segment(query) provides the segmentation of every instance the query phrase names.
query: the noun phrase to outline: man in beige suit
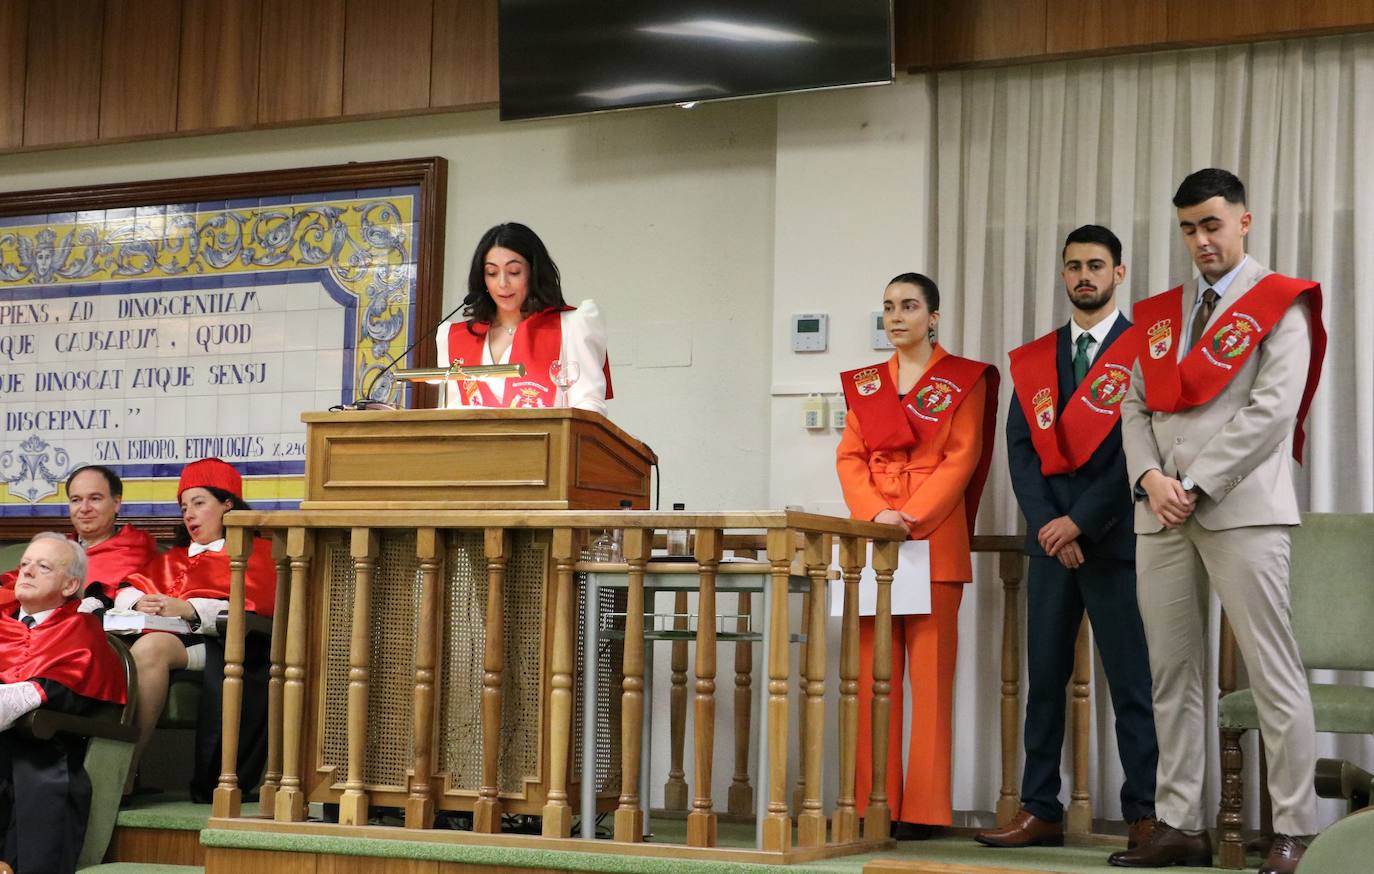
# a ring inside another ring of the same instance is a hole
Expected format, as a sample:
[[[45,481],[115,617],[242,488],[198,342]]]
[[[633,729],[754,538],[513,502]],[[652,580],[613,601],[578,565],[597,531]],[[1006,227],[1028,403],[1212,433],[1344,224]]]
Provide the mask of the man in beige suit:
[[[1148,643],[1159,748],[1156,805],[1159,822],[1149,842],[1111,857],[1111,864],[1126,867],[1211,864],[1211,845],[1205,827],[1202,795],[1206,740],[1213,732],[1205,721],[1208,586],[1217,593],[1234,630],[1259,709],[1273,801],[1275,842],[1260,874],[1292,873],[1317,825],[1313,787],[1314,729],[1308,685],[1289,620],[1289,527],[1300,523],[1292,472],[1293,457],[1301,452],[1302,422],[1315,387],[1325,343],[1320,320],[1320,290],[1312,283],[1275,274],[1246,255],[1243,241],[1251,223],[1242,182],[1226,170],[1207,169],[1186,177],[1173,200],[1182,232],[1201,277],[1134,305],[1133,318],[1145,335],[1123,410],[1123,442],[1136,501],[1138,598]]]

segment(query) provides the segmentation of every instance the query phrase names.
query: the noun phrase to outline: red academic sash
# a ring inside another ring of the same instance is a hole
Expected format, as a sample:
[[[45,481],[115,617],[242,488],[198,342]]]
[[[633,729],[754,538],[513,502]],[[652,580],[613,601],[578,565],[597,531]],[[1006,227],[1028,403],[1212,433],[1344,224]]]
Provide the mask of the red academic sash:
[[[17,620],[18,606],[13,604],[0,613],[0,683],[14,683],[43,679],[59,683],[77,694],[104,701],[122,704],[126,702],[126,682],[122,663],[107,641],[99,620],[89,614],[78,613],[78,601],[68,601],[31,629]]]
[[[1132,325],[1101,353],[1059,415],[1059,381],[1057,363],[1058,331],[1052,332],[1010,352],[1010,371],[1018,401],[1030,427],[1031,440],[1040,459],[1042,475],[1049,476],[1075,471],[1088,461],[1120,420],[1121,404],[1129,388],[1132,367],[1138,354],[1138,328]]]
[[[505,385],[505,398],[499,398],[483,380],[473,379],[461,383],[464,406],[527,408],[545,408],[554,406],[557,390],[548,373],[549,365],[560,357],[562,344],[562,313],[576,309],[567,305],[560,307],[551,307],[528,317],[519,324],[513,339],[508,362],[524,364],[527,372],[521,378],[507,378]],[[451,362],[461,361],[470,365],[480,364],[490,325],[478,322],[463,322],[449,326],[448,351]],[[606,398],[613,398],[608,355],[602,371],[607,385]]]
[[[841,381],[847,406],[858,417],[865,445],[872,451],[910,450],[935,436],[941,427],[949,421],[979,378],[988,380],[984,414],[982,452],[979,461],[965,491],[965,501],[970,533],[990,466],[995,430],[999,373],[989,364],[948,354],[929,367],[905,397],[899,397],[886,363],[841,373]]]
[[[1293,454],[1300,463],[1305,440],[1304,423],[1319,381],[1327,340],[1321,317],[1321,286],[1311,281],[1271,273],[1233,302],[1202,336],[1196,346],[1179,361],[1173,348],[1185,329],[1186,312],[1181,286],[1136,303],[1133,308],[1137,327],[1142,329],[1144,341],[1138,358],[1145,381],[1145,401],[1152,412],[1176,412],[1200,406],[1214,399],[1248,360],[1291,305],[1301,296],[1309,308],[1311,319],[1311,352],[1307,377],[1295,423]]]
[[[191,558],[186,547],[176,547],[154,559],[141,572],[130,576],[128,582],[137,589],[150,594],[164,594],[184,600],[192,598],[228,599],[230,586],[230,559],[227,550],[201,552]],[[270,617],[275,607],[276,567],[272,557],[272,541],[255,537],[245,574],[245,610]]]

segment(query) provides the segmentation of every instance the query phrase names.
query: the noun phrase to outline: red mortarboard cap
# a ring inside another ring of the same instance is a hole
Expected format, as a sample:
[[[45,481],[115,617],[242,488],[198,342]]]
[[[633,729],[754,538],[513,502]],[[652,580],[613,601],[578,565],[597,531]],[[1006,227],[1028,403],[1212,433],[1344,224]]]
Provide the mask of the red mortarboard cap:
[[[220,489],[242,499],[242,478],[238,471],[227,463],[217,458],[205,458],[185,465],[180,476],[177,495],[178,499],[187,489],[199,487]]]

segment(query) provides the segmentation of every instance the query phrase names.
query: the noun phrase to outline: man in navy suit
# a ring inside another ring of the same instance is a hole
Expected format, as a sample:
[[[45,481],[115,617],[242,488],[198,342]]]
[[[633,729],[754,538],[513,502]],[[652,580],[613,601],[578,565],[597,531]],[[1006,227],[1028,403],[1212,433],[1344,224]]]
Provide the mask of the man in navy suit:
[[[1064,247],[1062,276],[1073,313],[1068,324],[1010,353],[1014,391],[1006,427],[1010,473],[1018,503],[1027,521],[1028,585],[1028,695],[1024,738],[1026,753],[1019,812],[1007,826],[978,833],[976,839],[984,845],[1006,847],[1063,844],[1063,806],[1059,799],[1066,688],[1072,674],[1077,634],[1086,608],[1109,683],[1125,780],[1120,794],[1123,817],[1130,823],[1131,847],[1145,840],[1152,826],[1158,753],[1152,709],[1151,680],[1145,636],[1137,604],[1132,500],[1121,439],[1120,414],[1137,348],[1131,324],[1117,308],[1113,294],[1126,275],[1120,240],[1107,228],[1088,224],[1069,233]]]

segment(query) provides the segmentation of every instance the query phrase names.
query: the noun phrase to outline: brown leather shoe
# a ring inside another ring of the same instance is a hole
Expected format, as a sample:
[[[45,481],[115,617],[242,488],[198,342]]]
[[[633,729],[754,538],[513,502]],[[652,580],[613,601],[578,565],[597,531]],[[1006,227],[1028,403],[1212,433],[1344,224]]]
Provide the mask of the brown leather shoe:
[[[1205,831],[1195,837],[1172,827],[1162,820],[1156,820],[1149,838],[1142,846],[1111,854],[1108,860],[1111,865],[1119,867],[1142,868],[1152,868],[1182,865],[1204,867],[1212,865],[1212,851],[1210,837]]]
[[[1063,846],[1063,822],[1048,822],[1040,819],[1022,808],[1006,826],[1000,828],[982,831],[975,835],[975,840],[985,846],[1013,848],[1036,846]]]
[[[1292,836],[1281,834],[1274,834],[1272,845],[1263,865],[1259,868],[1259,874],[1293,874],[1297,870],[1299,861],[1305,853],[1306,845],[1300,840]]]
[[[1157,821],[1153,815],[1148,815],[1135,820],[1129,824],[1127,849],[1134,849],[1148,842]]]

